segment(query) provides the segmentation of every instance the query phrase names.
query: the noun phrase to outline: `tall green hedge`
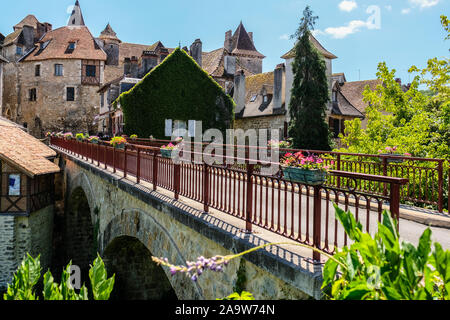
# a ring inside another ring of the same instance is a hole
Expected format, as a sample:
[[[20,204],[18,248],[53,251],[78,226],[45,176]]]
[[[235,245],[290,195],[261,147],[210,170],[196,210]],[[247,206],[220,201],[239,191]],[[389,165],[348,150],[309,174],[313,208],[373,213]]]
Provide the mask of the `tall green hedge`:
[[[136,134],[141,137],[148,137],[152,135],[156,138],[165,139],[165,119],[188,121],[192,120],[203,121],[203,131],[213,127],[224,132],[228,128],[232,127],[234,119],[234,103],[231,97],[225,94],[224,90],[183,50],[178,48],[163,61],[163,62],[151,71],[134,87],[129,91],[124,93],[117,99],[124,113],[125,129],[126,134]]]

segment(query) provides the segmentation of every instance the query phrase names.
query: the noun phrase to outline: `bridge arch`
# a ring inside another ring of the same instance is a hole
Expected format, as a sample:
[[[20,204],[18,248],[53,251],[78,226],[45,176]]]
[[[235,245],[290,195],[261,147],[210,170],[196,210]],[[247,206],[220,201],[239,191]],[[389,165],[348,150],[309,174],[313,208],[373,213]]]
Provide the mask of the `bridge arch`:
[[[123,211],[111,220],[102,233],[100,237],[100,253],[105,259],[108,272],[108,265],[112,266],[111,270],[121,271],[120,261],[116,258],[117,252],[126,252],[122,248],[132,248],[129,252],[138,252],[141,256],[136,262],[136,266],[143,262],[148,263],[144,269],[147,270],[159,270],[153,261],[148,262],[144,257],[148,254],[159,257],[166,257],[173,263],[180,265],[186,264],[186,260],[168,231],[154,218],[139,209],[128,209]],[[199,284],[193,282],[183,274],[178,274],[173,277],[167,267],[160,269],[166,277],[162,277],[162,273],[158,273],[157,278],[143,280],[151,283],[158,280],[163,282],[167,280],[174,292],[177,298],[181,300],[196,300],[203,299],[203,291]],[[123,282],[118,287],[125,286],[125,290],[132,289],[132,284]],[[162,288],[167,288],[166,284],[161,284]],[[131,274],[124,273],[125,277]],[[165,292],[167,293],[170,298],[170,292]],[[117,263],[113,261],[115,258]]]

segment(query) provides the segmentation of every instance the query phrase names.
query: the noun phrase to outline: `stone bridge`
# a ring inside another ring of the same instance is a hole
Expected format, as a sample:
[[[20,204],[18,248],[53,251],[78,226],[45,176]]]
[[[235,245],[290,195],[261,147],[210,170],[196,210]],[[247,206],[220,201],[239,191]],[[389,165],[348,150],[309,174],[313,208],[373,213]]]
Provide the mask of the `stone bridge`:
[[[243,226],[242,221],[213,211],[206,215],[194,202],[182,199],[174,201],[172,194],[161,189],[153,191],[151,185],[138,184],[130,178],[125,179],[111,171],[103,169],[59,150],[59,162],[62,172],[60,187],[64,194],[65,204],[62,233],[65,259],[81,267],[84,281],[88,280],[87,270],[98,252],[104,260],[109,274],[116,273],[116,285],[111,299],[215,299],[227,296],[239,288],[253,293],[256,299],[320,299],[321,267],[310,263],[304,258],[310,256],[310,250],[300,248],[272,246],[231,261],[223,273],[205,272],[195,283],[183,274],[172,276],[167,268],[159,267],[151,260],[151,256],[166,257],[173,263],[183,265],[188,261],[194,261],[200,256],[228,255],[242,252],[253,247],[270,242],[287,242],[282,237],[274,235],[264,237],[268,232],[257,228],[253,234],[247,234],[238,228]]]

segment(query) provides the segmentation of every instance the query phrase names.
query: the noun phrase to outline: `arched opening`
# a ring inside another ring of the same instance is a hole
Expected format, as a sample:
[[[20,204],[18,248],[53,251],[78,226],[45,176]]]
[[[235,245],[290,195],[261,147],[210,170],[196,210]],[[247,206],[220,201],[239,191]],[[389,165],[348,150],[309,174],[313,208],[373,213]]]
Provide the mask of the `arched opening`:
[[[88,271],[97,254],[97,246],[94,235],[94,228],[91,217],[91,209],[89,205],[88,200],[84,191],[81,187],[77,187],[72,193],[69,198],[65,209],[63,235],[64,251],[63,256],[65,265],[71,260],[73,265],[76,265],[81,268],[82,282],[89,284],[89,276]]]
[[[109,244],[104,253],[104,261],[109,276],[116,274],[114,289],[111,295],[111,300],[178,300],[175,292],[162,268],[154,263],[151,258],[152,254],[138,239],[126,236],[122,236],[115,239]]]

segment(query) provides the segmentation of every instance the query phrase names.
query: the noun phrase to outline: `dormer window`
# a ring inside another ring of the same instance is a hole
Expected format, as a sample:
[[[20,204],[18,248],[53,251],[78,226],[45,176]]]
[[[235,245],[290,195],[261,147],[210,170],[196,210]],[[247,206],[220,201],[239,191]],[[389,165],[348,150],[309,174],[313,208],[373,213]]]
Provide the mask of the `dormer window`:
[[[257,97],[257,95],[253,95],[250,101],[251,102],[252,102],[256,101]]]
[[[23,51],[22,47],[18,47],[20,46],[16,47],[16,54],[18,55],[22,55]]]
[[[267,103],[268,101],[268,96],[266,95],[264,95],[263,100],[264,103]]]
[[[337,91],[333,91],[332,94],[332,102],[337,102]]]
[[[70,42],[68,48],[70,50],[75,50],[76,46],[76,43],[74,42]]]

